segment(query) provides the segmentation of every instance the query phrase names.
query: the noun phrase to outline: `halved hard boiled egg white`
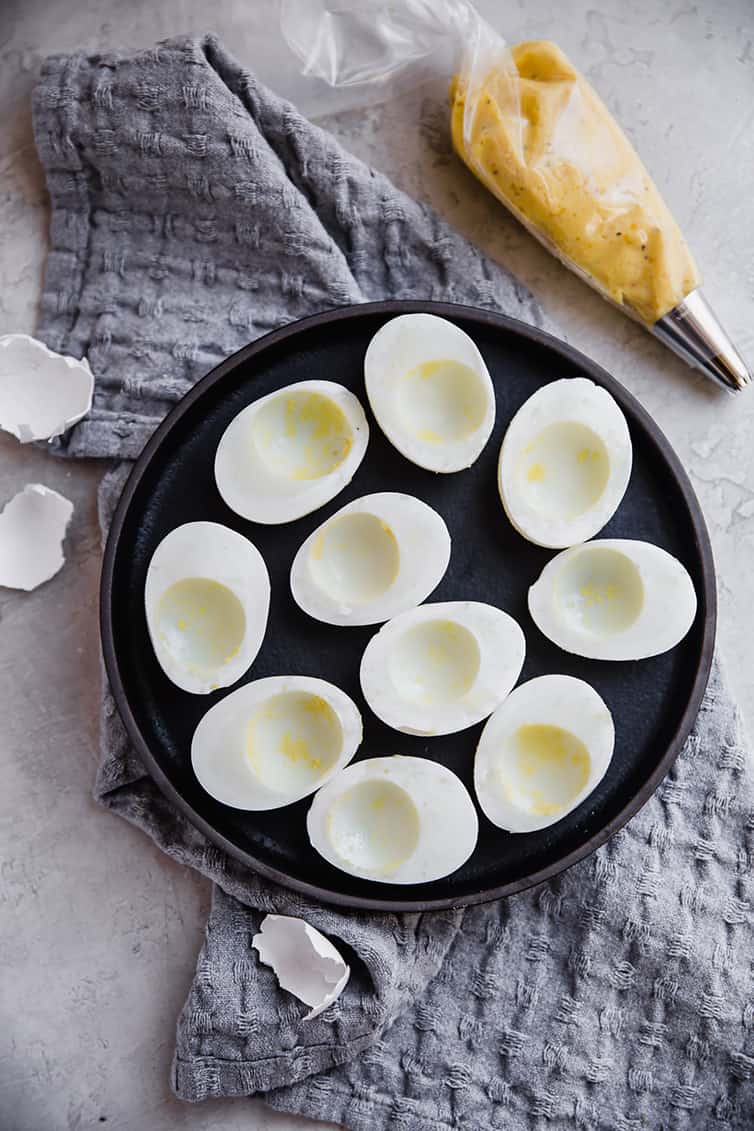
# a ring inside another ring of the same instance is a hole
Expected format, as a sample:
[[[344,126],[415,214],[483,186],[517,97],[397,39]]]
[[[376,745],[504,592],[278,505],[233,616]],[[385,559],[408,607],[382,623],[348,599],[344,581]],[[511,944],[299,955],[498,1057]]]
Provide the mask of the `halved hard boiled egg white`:
[[[236,682],[247,670],[259,651],[266,629],[270,597],[270,579],[262,556],[248,539],[221,524],[202,521],[185,524],[172,530],[158,545],[149,564],[145,586],[145,607],[148,630],[157,659],[166,675],[181,689],[201,695]]]
[[[309,513],[328,502],[350,482],[365,454],[368,440],[368,424],[362,407],[356,396],[343,386],[329,381],[312,380],[294,384],[262,397],[240,412],[227,427],[218,446],[215,462],[215,478],[219,492],[229,507],[244,518],[264,524],[277,524],[291,521]]]
[[[682,564],[663,549],[648,542],[605,538],[571,548],[555,556],[544,568],[539,578],[530,589],[528,599],[531,616],[543,634],[566,651],[588,658],[603,660],[638,660],[659,654],[672,648],[686,635],[696,616],[697,598],[691,578]]]
[[[334,625],[361,625],[379,623],[421,603],[439,583],[449,563],[451,542],[447,527],[439,514],[419,499],[402,493],[382,492],[362,497],[346,505],[311,534],[296,554],[291,571],[291,589],[297,604],[313,618]]]
[[[502,443],[498,468],[498,485],[503,506],[511,523],[523,537],[543,547],[560,548],[582,543],[598,532],[614,514],[626,491],[632,466],[632,446],[624,414],[610,394],[586,378],[560,379],[538,389],[521,407],[510,422]]]
[[[507,696],[519,677],[525,654],[525,639],[517,622],[502,610],[480,602],[460,601],[426,604],[393,618],[371,639],[364,652],[360,672],[362,691],[371,709],[385,723],[404,733],[429,736],[448,734],[468,728],[488,716]]]
[[[316,791],[352,759],[362,740],[362,719],[354,702],[336,686],[318,678],[299,676],[276,676],[249,682],[214,705],[202,718],[193,736],[191,751],[192,767],[202,787],[218,801],[242,810],[269,810],[288,805]]]
[[[490,436],[495,420],[495,394],[487,368],[477,347],[470,337],[453,323],[431,314],[407,314],[391,319],[373,337],[367,350],[364,366],[367,395],[378,424],[389,440],[407,459],[428,470],[446,473],[467,469],[476,460]]]
[[[484,728],[476,752],[474,768],[474,785],[481,809],[494,825],[514,833],[531,832],[553,824],[577,807],[597,786],[608,768],[614,748],[614,728],[611,713],[599,694],[588,683],[573,677],[554,674],[533,679],[517,687],[490,718]]]
[[[399,884],[425,883],[446,876],[460,867],[473,852],[478,837],[478,818],[470,795],[458,777],[439,763],[425,759],[395,755],[365,759],[346,768],[315,795],[307,819],[307,830],[312,845],[328,862],[348,874],[380,882]]]

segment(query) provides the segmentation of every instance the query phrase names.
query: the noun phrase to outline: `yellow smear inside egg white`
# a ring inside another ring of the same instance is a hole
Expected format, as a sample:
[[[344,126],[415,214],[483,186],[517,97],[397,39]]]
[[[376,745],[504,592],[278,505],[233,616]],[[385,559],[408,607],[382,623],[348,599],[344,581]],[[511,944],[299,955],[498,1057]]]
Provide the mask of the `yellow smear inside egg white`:
[[[560,727],[546,724],[526,724],[521,726],[507,739],[505,751],[498,772],[499,783],[507,799],[519,809],[540,817],[556,816],[569,807],[588,782],[591,762],[587,747],[572,733]]]
[[[424,362],[403,374],[396,383],[396,404],[401,423],[408,434],[425,443],[442,444],[462,441],[475,432],[483,423],[487,409],[488,393],[479,375],[471,367],[454,360],[437,359]]]
[[[580,423],[564,421],[551,424],[538,433],[522,450],[517,462],[516,471],[517,486],[522,498],[530,508],[542,516],[565,520],[576,518],[598,502],[604,491],[610,475],[610,464],[608,452],[601,438],[591,429]]]
[[[423,705],[446,704],[460,699],[469,692],[477,677],[480,666],[480,649],[475,635],[462,625],[454,621],[438,619],[422,622],[407,630],[394,642],[389,659],[389,675],[397,694],[404,700]]]
[[[554,597],[556,608],[565,621],[580,630],[602,636],[609,636],[624,631],[634,623],[641,612],[644,600],[644,587],[638,568],[626,555],[619,551],[598,547],[593,549],[587,545],[565,563],[556,580]]]
[[[332,473],[347,457],[353,445],[353,431],[343,411],[331,398],[323,394],[300,390],[295,392],[284,391],[264,404],[252,418],[251,435],[259,456],[273,475],[290,480],[314,480]]]
[[[207,673],[215,671],[235,658],[243,641],[246,629],[246,616],[240,600],[229,588],[217,581],[206,578],[184,578],[170,586],[159,600],[156,612],[156,622],[159,639],[177,666],[184,670]]]
[[[420,834],[420,818],[416,807],[408,792],[393,782],[377,779],[363,782],[345,791],[334,801],[325,818],[325,833],[336,855],[350,870],[375,875],[388,875],[396,871],[416,850]]]
[[[318,586],[336,601],[357,605],[378,599],[389,589],[398,575],[400,564],[400,552],[396,538],[390,526],[375,515],[362,512],[352,512],[332,521],[321,531],[312,544],[309,556],[309,566],[312,577]]]
[[[343,740],[342,728],[337,714],[325,699],[309,692],[291,691],[272,696],[260,706],[247,725],[246,738],[246,753],[251,769],[263,784],[279,793],[295,793],[313,786],[333,767],[341,752]]]

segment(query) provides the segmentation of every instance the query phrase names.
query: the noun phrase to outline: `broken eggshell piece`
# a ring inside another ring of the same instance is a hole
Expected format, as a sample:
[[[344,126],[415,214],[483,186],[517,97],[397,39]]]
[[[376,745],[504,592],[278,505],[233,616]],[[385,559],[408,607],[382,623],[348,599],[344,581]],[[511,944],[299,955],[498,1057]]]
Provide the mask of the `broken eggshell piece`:
[[[596,690],[584,681],[571,676],[552,674],[532,679],[516,688],[486,723],[479,740],[474,763],[474,786],[481,809],[494,825],[513,833],[526,833],[542,829],[558,821],[584,801],[604,777],[612,757],[614,745],[614,726],[610,711]]]
[[[29,484],[6,504],[0,515],[0,586],[31,591],[54,576],[64,564],[62,545],[67,527],[73,513],[73,504],[62,495],[40,484]]]
[[[158,545],[149,564],[145,587],[145,608],[148,631],[157,658],[165,674],[182,690],[203,695],[234,683],[247,671],[259,651],[266,629],[270,597],[269,575],[261,554],[248,539],[221,524],[203,521],[184,524],[171,531]]]
[[[545,636],[567,652],[591,659],[614,661],[639,660],[666,652],[680,642],[689,630],[696,616],[697,600],[692,580],[684,566],[665,550],[651,543],[624,539],[605,539],[592,541],[563,551],[546,564],[538,580],[529,588],[528,603],[532,619]]]
[[[310,380],[291,385],[262,397],[241,411],[229,424],[220,440],[215,459],[215,479],[220,495],[232,510],[246,519],[265,524],[278,524],[295,520],[322,506],[336,496],[352,479],[366,452],[369,432],[366,418],[358,398],[342,385],[330,381]]]
[[[401,454],[420,467],[439,473],[450,473],[470,468],[486,445],[494,425],[496,405],[493,385],[485,363],[474,341],[454,323],[434,315],[419,313],[398,316],[385,323],[372,339],[365,354],[364,369],[366,389],[371,407],[382,431]]]
[[[625,417],[612,395],[586,378],[556,380],[536,390],[518,410],[508,426],[501,447],[498,469],[498,487],[503,507],[514,528],[529,541],[545,547],[562,548],[586,541],[601,530],[617,510],[629,481],[632,464],[632,445]]]
[[[84,417],[91,408],[94,384],[94,378],[87,360],[80,360],[54,352],[39,341],[25,334],[0,335],[0,428],[16,437],[22,443],[57,437]]]
[[[215,799],[234,808],[250,811],[273,810],[302,799],[326,783],[353,758],[362,740],[362,719],[354,702],[334,684],[311,676],[270,676],[245,684],[215,704],[201,719],[194,734],[191,749],[192,767],[202,787]]]
[[[419,604],[436,588],[446,571],[450,556],[451,539],[443,518],[427,504],[412,496],[396,492],[380,492],[357,499],[345,506],[313,532],[297,552],[291,571],[291,592],[300,608],[314,618],[329,624],[354,626],[379,623]]]
[[[292,994],[309,1007],[311,1011],[302,1019],[307,1021],[316,1017],[340,996],[350,977],[350,969],[334,945],[320,932],[302,919],[272,914],[264,917],[259,932],[252,937],[252,945],[257,951],[261,962],[271,967],[282,989]]]

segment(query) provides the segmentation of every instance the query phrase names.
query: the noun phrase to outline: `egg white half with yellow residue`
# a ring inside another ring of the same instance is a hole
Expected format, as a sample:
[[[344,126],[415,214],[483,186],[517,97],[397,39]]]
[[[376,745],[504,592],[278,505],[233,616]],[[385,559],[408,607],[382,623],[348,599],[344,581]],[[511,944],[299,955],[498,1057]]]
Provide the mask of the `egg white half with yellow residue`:
[[[362,716],[351,699],[335,685],[317,678],[290,675],[263,678],[244,685],[213,706],[200,721],[193,736],[191,751],[192,767],[202,787],[218,801],[241,810],[269,810],[288,805],[314,792],[328,781],[352,759],[362,741]]]
[[[149,563],[145,586],[145,610],[149,634],[157,658],[165,674],[182,690],[203,695],[236,682],[247,670],[259,651],[266,629],[270,597],[270,579],[262,556],[248,539],[221,524],[202,521],[185,524],[172,530],[158,545]]]
[[[610,711],[598,693],[586,682],[570,676],[554,674],[535,678],[517,687],[489,719],[482,732],[475,756],[474,786],[481,809],[494,825],[514,833],[531,832],[551,825],[580,805],[602,780],[612,757],[614,745],[614,726]]]
[[[291,589],[297,604],[312,617],[333,625],[362,625],[379,623],[421,603],[441,581],[449,562],[451,542],[445,522],[437,512],[417,498],[397,492],[381,492],[357,499],[345,506],[313,532],[300,547],[291,568]]]
[[[683,565],[665,550],[651,543],[620,539],[603,539],[576,546],[557,555],[545,566],[539,578],[529,590],[529,607],[532,618],[544,635],[566,651],[588,658],[603,660],[637,660],[660,654],[674,647],[686,635],[696,617],[697,599],[691,578]]]
[[[262,397],[240,412],[227,427],[219,443],[215,460],[215,479],[220,494],[229,507],[244,518],[264,524],[278,524],[294,520],[313,511],[335,497],[352,478],[365,454],[368,441],[368,423],[358,398],[342,385],[330,381],[312,380],[291,385]]]
[[[453,323],[434,315],[418,313],[398,316],[387,322],[372,338],[364,362],[365,382],[369,402],[380,427],[390,441],[407,459],[428,470],[444,473],[456,472],[472,465],[489,439],[495,420],[495,393],[487,368],[477,346],[467,334]]]
[[[401,884],[424,883],[441,878],[458,869],[473,852],[478,837],[478,818],[470,795],[458,777],[443,765],[427,759],[395,755],[367,759],[349,766],[315,795],[307,819],[307,831],[314,849],[331,864],[350,875],[386,883]]]
[[[370,640],[363,654],[360,671],[362,691],[369,706],[382,721],[404,733],[429,736],[453,733],[478,723],[492,712],[510,692],[520,675],[525,653],[524,634],[515,620],[500,609],[478,601],[428,603],[393,618]]]
[[[513,416],[503,440],[498,465],[498,485],[503,507],[511,523],[522,536],[538,545],[554,548],[571,546],[591,538],[609,521],[623,498],[631,474],[632,446],[625,417],[610,393],[585,378],[560,379],[538,389]]]

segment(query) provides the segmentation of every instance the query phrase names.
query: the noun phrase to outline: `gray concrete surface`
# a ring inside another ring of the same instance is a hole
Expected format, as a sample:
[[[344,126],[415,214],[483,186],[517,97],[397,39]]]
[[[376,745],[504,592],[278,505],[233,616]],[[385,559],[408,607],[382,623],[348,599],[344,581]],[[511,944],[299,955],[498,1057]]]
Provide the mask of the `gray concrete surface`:
[[[96,599],[99,556],[94,496],[102,468],[61,463],[0,436],[0,503],[31,480],[63,490],[76,504],[64,572],[30,596],[0,590],[0,956],[0,1126],[6,1131],[53,1131],[104,1126],[122,1131],[290,1130],[314,1125],[270,1114],[255,1100],[184,1106],[169,1098],[168,1078],[174,1023],[189,984],[208,904],[207,885],[165,858],[140,834],[95,808],[90,799],[97,745],[98,657]],[[754,11],[749,0],[676,0],[603,0],[598,10],[583,0],[484,1],[478,6],[512,39],[548,36],[557,40],[585,70],[632,136],[690,239],[705,274],[707,292],[743,350],[754,356],[754,195]],[[429,89],[390,105],[324,119],[348,145],[439,211],[518,273],[541,298],[575,344],[604,365],[641,398],[673,441],[691,475],[711,529],[719,569],[722,643],[735,688],[750,718],[754,713],[752,566],[754,555],[754,393],[728,400],[704,385],[641,330],[619,315],[553,261],[433,142],[445,121],[439,93]],[[310,113],[333,109],[325,93],[300,80],[278,34],[271,0],[162,0],[0,0],[0,332],[33,330],[46,244],[45,191],[31,140],[29,97],[42,57],[57,50],[143,46],[177,32],[218,31],[244,62]]]

